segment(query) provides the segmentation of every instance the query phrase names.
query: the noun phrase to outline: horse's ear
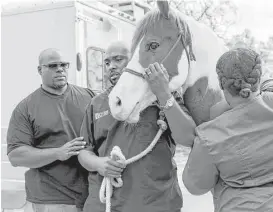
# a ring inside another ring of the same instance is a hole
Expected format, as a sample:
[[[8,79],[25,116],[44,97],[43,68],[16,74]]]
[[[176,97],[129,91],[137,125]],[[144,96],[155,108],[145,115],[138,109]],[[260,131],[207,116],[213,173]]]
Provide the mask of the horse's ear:
[[[158,7],[160,12],[163,16],[164,17],[167,19],[169,18],[169,5],[168,1],[157,0],[159,1],[157,1],[157,5]]]

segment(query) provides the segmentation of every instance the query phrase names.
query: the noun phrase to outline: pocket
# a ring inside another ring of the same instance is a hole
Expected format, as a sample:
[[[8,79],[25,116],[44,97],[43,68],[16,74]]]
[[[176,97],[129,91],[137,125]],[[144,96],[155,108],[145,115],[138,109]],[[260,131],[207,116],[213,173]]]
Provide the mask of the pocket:
[[[103,136],[103,138],[107,137],[108,132],[112,125],[117,122],[112,116],[111,114],[108,114],[104,116],[97,119],[96,120],[93,116],[94,120],[93,127],[94,127],[93,132],[94,130],[94,139],[96,140],[100,140]]]

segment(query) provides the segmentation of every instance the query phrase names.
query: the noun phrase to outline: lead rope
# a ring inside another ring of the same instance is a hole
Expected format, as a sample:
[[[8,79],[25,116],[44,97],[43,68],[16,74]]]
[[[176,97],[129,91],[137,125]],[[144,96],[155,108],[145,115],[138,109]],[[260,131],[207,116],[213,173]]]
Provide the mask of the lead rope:
[[[118,146],[114,146],[110,154],[111,159],[112,159],[118,162],[119,161],[123,161],[127,165],[128,165],[139,160],[148,154],[155,146],[162,134],[167,128],[167,124],[164,120],[165,116],[162,110],[159,113],[159,118],[157,121],[158,126],[159,124],[159,129],[156,135],[153,140],[147,148],[143,151],[137,155],[131,158],[126,160],[125,156],[123,155],[121,150]],[[111,199],[113,192],[113,187],[117,188],[122,187],[123,183],[123,182],[120,176],[120,178],[104,177],[104,178],[102,182],[99,194],[100,200],[101,202],[106,204],[106,212],[111,212]]]

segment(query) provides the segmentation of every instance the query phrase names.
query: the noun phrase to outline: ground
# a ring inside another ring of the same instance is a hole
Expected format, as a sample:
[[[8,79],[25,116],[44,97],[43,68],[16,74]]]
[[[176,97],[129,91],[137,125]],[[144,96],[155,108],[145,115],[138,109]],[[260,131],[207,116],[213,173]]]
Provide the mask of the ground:
[[[178,177],[183,196],[183,203],[184,205],[181,211],[182,212],[213,212],[213,205],[211,192],[204,195],[198,196],[194,196],[189,193],[183,184],[182,179],[182,175],[183,169],[186,163],[189,151],[189,149],[178,146],[176,151],[175,160],[177,164],[178,168]]]

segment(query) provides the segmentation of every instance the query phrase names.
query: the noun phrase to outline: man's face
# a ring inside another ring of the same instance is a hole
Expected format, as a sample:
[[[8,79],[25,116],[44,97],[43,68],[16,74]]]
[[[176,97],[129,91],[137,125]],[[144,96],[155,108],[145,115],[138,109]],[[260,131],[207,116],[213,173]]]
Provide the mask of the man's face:
[[[128,63],[129,55],[124,53],[125,52],[121,50],[123,49],[115,49],[117,50],[108,51],[106,54],[105,60],[104,60],[107,73],[108,76],[111,83],[114,85],[116,84],[122,72],[123,68],[125,68]]]
[[[53,53],[49,55],[45,55],[42,59],[41,63],[39,66],[39,72],[42,78],[43,84],[44,84],[49,87],[56,89],[60,89],[64,87],[67,83],[67,79],[68,73],[69,63],[63,60],[62,56],[58,53],[57,52],[53,52]]]

